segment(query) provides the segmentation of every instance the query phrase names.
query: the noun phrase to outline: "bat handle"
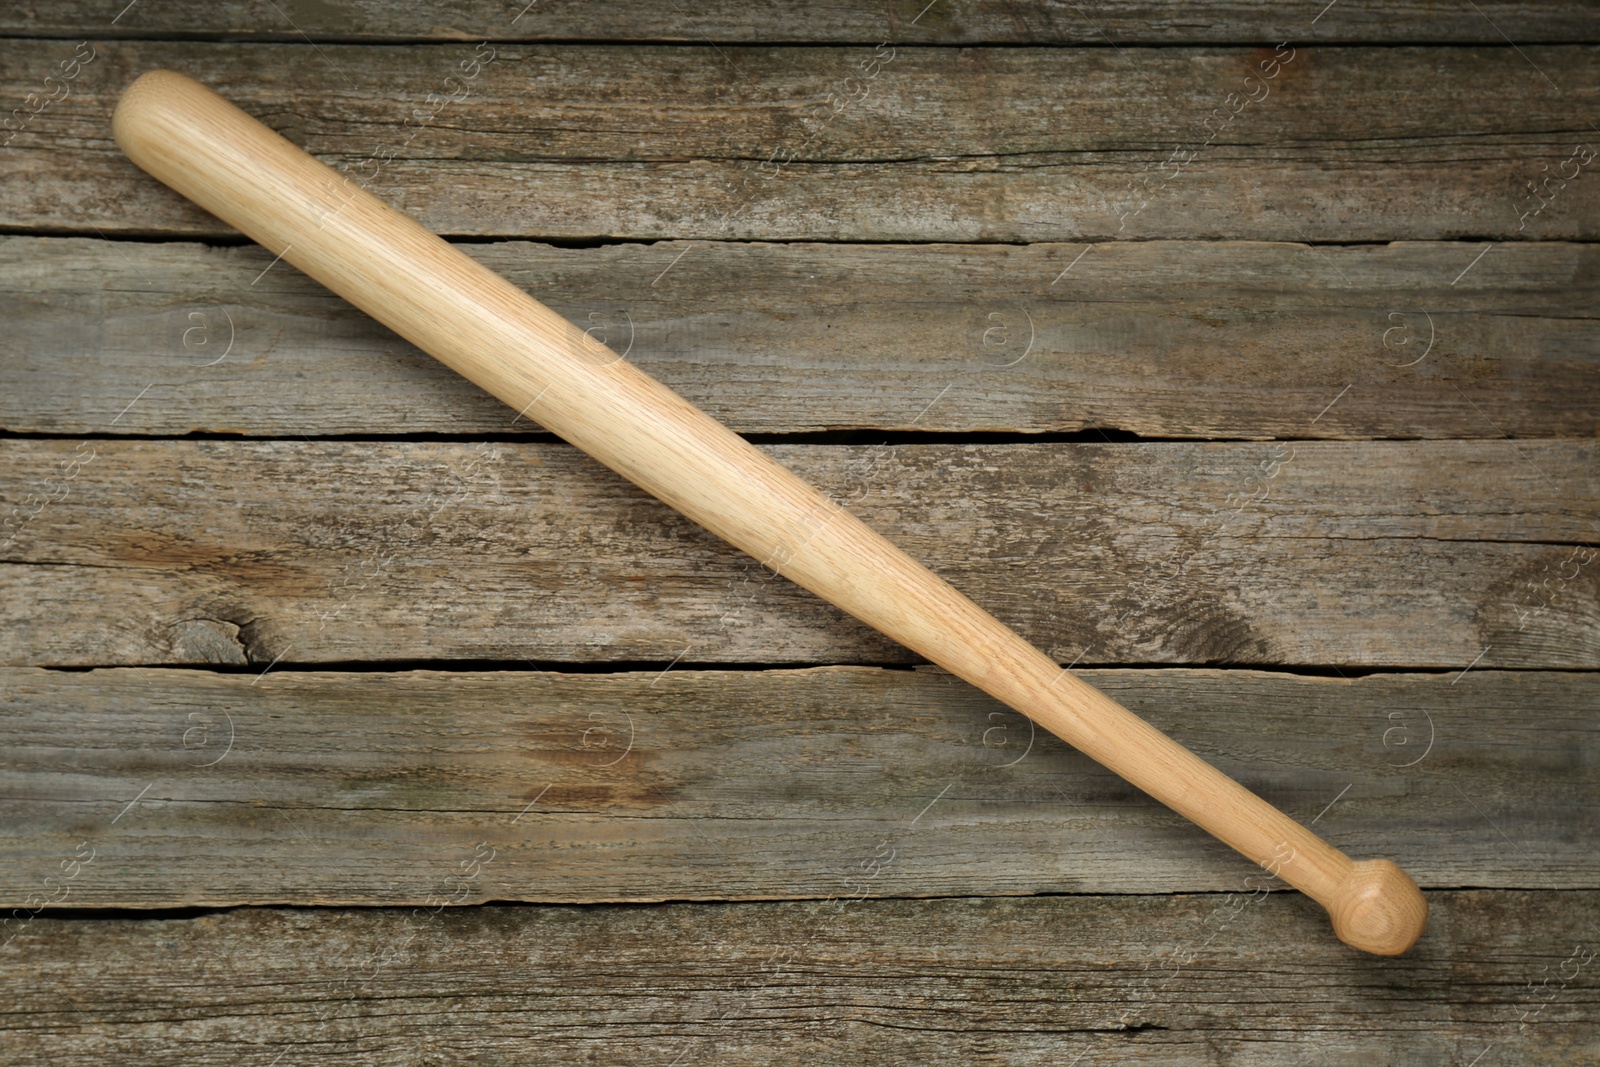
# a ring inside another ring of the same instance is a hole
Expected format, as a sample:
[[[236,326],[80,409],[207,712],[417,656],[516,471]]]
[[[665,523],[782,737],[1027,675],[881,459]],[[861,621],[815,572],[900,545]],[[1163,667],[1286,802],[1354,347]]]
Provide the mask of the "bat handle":
[[[1414,880],[1396,864],[1384,859],[1356,861],[1079,678],[1062,670],[1036,650],[1032,669],[1015,672],[1003,698],[1092,757],[1315,900],[1328,910],[1336,935],[1349,946],[1371,953],[1394,956],[1414,945],[1427,923],[1427,903]],[[1021,648],[1014,653],[1031,659]]]
[[[1342,941],[1371,953],[1398,954],[1414,943],[1426,920],[1426,904],[1412,879],[1386,860],[1357,863],[1052,660],[803,479],[539,302],[199,84],[172,72],[154,71],[141,76],[124,94],[112,119],[117,141],[134,162],[474,382],[770,567],[1031,718],[1325,906]]]

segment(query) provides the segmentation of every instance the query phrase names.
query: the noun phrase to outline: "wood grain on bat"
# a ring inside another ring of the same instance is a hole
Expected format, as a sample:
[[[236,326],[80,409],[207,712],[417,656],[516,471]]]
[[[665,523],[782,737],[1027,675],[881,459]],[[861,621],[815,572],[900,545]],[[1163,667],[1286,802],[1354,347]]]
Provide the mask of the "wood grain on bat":
[[[324,284],[447,365],[770,567],[1023,713],[1326,906],[1342,941],[1367,951],[1390,954],[1407,950],[1423,930],[1427,907],[1413,880],[1388,860],[1355,861],[1067,671],[794,473],[539,302],[188,77],[152,70],[127,89],[113,117],[117,141],[138,165]]]

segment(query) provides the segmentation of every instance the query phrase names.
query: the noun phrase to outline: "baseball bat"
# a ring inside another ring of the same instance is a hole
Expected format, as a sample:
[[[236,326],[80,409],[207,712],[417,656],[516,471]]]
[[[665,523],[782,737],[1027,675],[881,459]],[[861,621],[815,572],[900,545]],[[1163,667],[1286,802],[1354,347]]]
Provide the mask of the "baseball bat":
[[[1388,859],[1355,861],[1049,658],[813,486],[553,311],[197,82],[175,72],[156,70],[141,75],[122,95],[112,119],[116,142],[136,164],[494,395],[758,560],[1020,712],[1325,906],[1340,940],[1378,955],[1402,953],[1422,934],[1427,905],[1414,880]]]

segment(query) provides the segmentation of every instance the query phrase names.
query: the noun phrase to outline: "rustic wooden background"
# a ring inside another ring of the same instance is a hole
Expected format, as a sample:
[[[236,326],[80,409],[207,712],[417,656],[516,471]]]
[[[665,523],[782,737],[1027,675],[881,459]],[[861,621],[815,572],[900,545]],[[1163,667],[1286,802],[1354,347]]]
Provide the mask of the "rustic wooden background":
[[[1560,0],[1021,3],[981,0],[779,3],[57,0],[0,10],[0,309],[0,617],[0,904],[0,1062],[22,1064],[570,1063],[1499,1064],[1600,1062],[1600,723],[1600,323],[1600,16]],[[189,72],[452,239],[828,489],[1033,641],[1349,852],[1398,859],[1429,892],[1432,925],[1412,954],[1384,961],[1339,946],[1319,909],[1051,737],[755,565],[461,380],[133,168],[109,137],[120,88],[155,66]]]

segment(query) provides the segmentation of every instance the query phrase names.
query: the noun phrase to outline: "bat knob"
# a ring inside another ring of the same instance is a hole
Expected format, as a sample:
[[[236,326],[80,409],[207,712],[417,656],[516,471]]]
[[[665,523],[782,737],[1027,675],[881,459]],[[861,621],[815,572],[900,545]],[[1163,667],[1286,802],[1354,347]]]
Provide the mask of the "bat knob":
[[[1336,890],[1328,906],[1335,934],[1347,945],[1366,952],[1383,955],[1400,955],[1415,943],[1425,928],[1428,910],[1426,901],[1414,880],[1393,862],[1381,860],[1355,861],[1349,874]]]

